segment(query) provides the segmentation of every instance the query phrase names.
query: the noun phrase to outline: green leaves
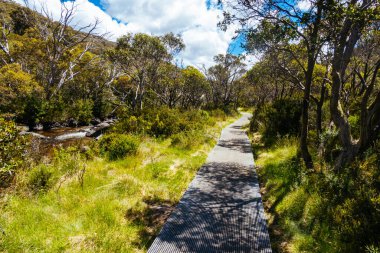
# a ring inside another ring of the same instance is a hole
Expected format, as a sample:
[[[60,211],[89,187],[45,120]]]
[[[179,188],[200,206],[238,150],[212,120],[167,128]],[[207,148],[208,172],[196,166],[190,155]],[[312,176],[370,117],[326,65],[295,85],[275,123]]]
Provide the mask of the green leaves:
[[[25,146],[27,142],[26,137],[19,135],[19,131],[16,126],[14,122],[8,121],[0,117],[0,178],[3,180],[6,175],[10,176],[19,166],[21,166],[24,160],[25,150]],[[0,187],[3,185],[0,183]]]

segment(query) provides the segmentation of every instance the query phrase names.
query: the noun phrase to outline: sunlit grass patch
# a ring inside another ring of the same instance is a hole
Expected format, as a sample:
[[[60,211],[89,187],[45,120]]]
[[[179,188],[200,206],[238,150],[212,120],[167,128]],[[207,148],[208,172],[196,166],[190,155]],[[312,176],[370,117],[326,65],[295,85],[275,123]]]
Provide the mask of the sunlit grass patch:
[[[297,140],[293,138],[283,138],[278,141],[277,144],[268,149],[263,149],[258,152],[258,156],[256,162],[258,166],[258,173],[263,184],[264,192],[263,196],[269,219],[268,219],[272,242],[272,246],[277,250],[283,250],[293,252],[309,252],[314,242],[308,234],[303,232],[299,221],[303,219],[308,219],[311,212],[312,205],[309,200],[310,195],[303,187],[299,187],[302,168],[297,158]],[[306,212],[304,206],[308,204],[309,207]]]

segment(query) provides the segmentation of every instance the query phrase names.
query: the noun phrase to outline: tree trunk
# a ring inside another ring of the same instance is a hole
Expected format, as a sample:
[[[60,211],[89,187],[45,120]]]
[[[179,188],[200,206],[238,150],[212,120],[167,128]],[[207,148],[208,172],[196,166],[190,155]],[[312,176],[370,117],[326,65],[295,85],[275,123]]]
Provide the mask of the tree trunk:
[[[322,108],[324,104],[326,91],[326,79],[323,80],[322,85],[320,93],[320,98],[318,102],[317,103],[317,114],[316,119],[317,135],[318,139],[319,139],[322,132]],[[327,78],[327,75],[324,77]]]
[[[309,152],[308,145],[308,140],[307,142],[308,134],[309,112],[310,94],[311,90],[312,76],[314,65],[313,63],[309,63],[308,66],[308,70],[306,74],[306,78],[305,87],[303,95],[302,111],[301,128],[300,147],[300,151],[303,159],[305,163],[306,167],[310,169],[313,168],[313,163],[312,158]]]
[[[308,147],[308,135],[309,113],[309,108],[311,88],[314,69],[317,56],[319,52],[318,45],[318,41],[320,25],[322,16],[323,0],[317,0],[317,6],[316,17],[310,37],[307,48],[308,48],[307,61],[307,69],[305,73],[305,87],[303,97],[302,114],[301,129],[300,148],[301,154],[307,168],[312,170],[313,166],[313,162]]]
[[[332,119],[334,123],[339,130],[339,138],[343,149],[335,164],[335,169],[338,170],[346,164],[351,162],[358,153],[357,145],[355,145],[352,139],[350,125],[342,107],[341,100],[342,81],[346,72],[347,67],[351,59],[355,45],[360,38],[363,24],[353,23],[351,19],[347,18],[338,37],[338,39],[335,45],[332,63],[332,84],[330,104],[330,110]]]
[[[376,63],[375,67],[370,84],[368,86],[364,94],[361,105],[360,129],[359,148],[360,151],[365,151],[372,143],[377,137],[376,134],[376,128],[379,128],[379,116],[377,119],[375,115],[379,115],[380,105],[380,93],[379,91],[375,100],[374,100],[369,109],[367,109],[369,99],[375,85],[378,72],[380,68],[380,60]],[[362,82],[364,82],[362,86],[366,86],[366,77]]]
[[[343,149],[337,160],[335,164],[335,168],[339,169],[347,163],[351,162],[355,154],[355,150],[353,142],[351,136],[351,132],[347,117],[345,116],[340,102],[341,80],[336,65],[341,63],[338,59],[334,65],[333,63],[332,72],[332,89],[330,103],[330,110],[332,119],[334,123],[339,129],[339,138]]]

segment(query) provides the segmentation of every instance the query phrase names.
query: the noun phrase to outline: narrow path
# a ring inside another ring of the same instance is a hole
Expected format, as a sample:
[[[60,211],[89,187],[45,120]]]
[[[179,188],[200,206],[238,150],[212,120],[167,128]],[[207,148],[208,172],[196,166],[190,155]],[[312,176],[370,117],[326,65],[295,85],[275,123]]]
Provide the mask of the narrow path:
[[[160,233],[147,252],[152,253],[197,252],[209,253],[216,252],[262,252],[271,253],[270,244],[257,177],[254,168],[254,161],[250,141],[242,127],[249,122],[250,114],[244,113],[241,118],[223,130],[219,141],[210,154],[205,164],[199,171]]]

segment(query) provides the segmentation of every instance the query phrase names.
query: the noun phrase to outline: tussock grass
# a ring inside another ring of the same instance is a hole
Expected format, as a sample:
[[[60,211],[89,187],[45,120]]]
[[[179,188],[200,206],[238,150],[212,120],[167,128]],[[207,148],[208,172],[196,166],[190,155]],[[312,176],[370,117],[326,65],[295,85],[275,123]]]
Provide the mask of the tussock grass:
[[[297,157],[297,138],[282,138],[277,141],[277,144],[268,149],[262,149],[258,152],[258,156],[256,162],[258,166],[258,173],[263,184],[263,196],[267,212],[272,245],[275,252],[329,252],[329,250],[323,249],[324,245],[320,241],[316,241],[310,232],[317,225],[314,218],[316,213],[320,211],[321,198],[315,193],[311,193],[307,186],[305,172],[305,170]]]
[[[186,145],[173,145],[171,139],[159,139],[145,136],[140,138],[141,144],[136,154],[127,155],[125,158],[113,161],[96,156],[88,160],[74,151],[56,155],[64,157],[48,165],[48,171],[53,173],[45,185],[35,178],[32,185],[36,190],[32,192],[26,187],[30,181],[31,173],[38,174],[35,169],[18,174],[17,185],[0,196],[0,251],[5,252],[143,252],[147,249],[172,209],[179,200],[197,171],[205,161],[208,153],[215,144],[222,128],[233,121],[230,117],[224,121],[206,129],[202,134],[198,133],[196,144],[187,145],[189,136],[180,136]],[[84,166],[85,170],[82,183],[77,177]]]
[[[366,159],[356,161],[350,166],[339,172],[331,170],[328,166],[324,165],[314,171],[306,169],[303,164],[297,156],[297,139],[282,138],[278,140],[277,144],[267,149],[261,146],[258,151],[257,164],[257,169],[262,186],[262,190],[265,207],[268,215],[269,229],[272,245],[274,252],[377,252],[379,248],[378,240],[379,208],[378,185],[377,180],[378,176],[378,153],[370,152]]]

